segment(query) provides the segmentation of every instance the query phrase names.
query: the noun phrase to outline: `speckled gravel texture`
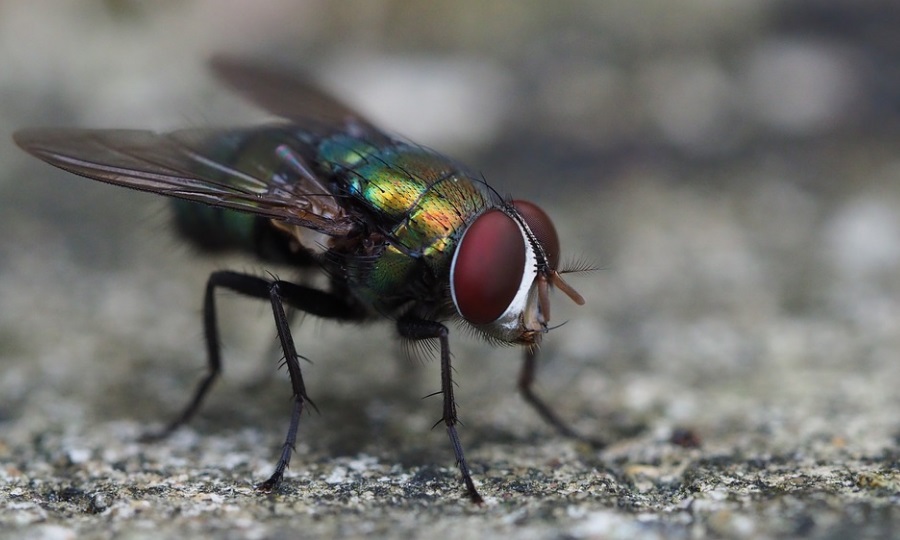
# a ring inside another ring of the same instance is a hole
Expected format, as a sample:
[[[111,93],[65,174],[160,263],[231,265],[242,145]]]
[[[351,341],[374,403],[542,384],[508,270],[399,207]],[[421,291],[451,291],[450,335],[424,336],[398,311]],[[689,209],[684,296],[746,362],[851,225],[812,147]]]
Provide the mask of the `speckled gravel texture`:
[[[900,35],[900,9],[888,1],[661,2],[534,3],[428,2],[158,2],[41,0],[0,2],[0,497],[0,538],[409,538],[892,538],[900,534]],[[164,424],[186,402],[204,368],[200,306],[207,273],[220,267],[290,277],[290,268],[269,268],[241,257],[202,258],[172,237],[165,200],[71,177],[31,159],[11,143],[11,132],[28,125],[170,128],[256,122],[264,117],[217,85],[203,68],[205,58],[222,51],[308,70],[391,129],[463,159],[505,193],[538,201],[556,219],[566,257],[595,263],[599,270],[569,277],[588,302],[581,308],[556,294],[553,317],[565,324],[549,333],[543,351],[538,390],[579,431],[611,441],[603,451],[558,437],[515,394],[520,351],[483,344],[454,327],[451,334],[463,442],[485,505],[467,502],[444,430],[430,428],[440,415],[439,378],[437,361],[409,359],[390,325],[341,326],[309,318],[294,325],[309,391],[321,411],[303,417],[295,456],[282,489],[268,496],[252,489],[272,471],[291,408],[287,375],[280,371],[268,306],[225,293],[220,300],[226,370],[195,422],[163,442],[142,443],[139,436]]]

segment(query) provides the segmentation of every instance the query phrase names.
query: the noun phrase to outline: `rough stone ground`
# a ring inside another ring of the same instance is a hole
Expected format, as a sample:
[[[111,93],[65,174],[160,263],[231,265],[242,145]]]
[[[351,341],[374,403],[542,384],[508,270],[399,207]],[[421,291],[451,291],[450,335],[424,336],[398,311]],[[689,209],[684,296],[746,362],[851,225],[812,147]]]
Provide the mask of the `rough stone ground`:
[[[144,12],[138,3],[10,3],[0,6],[0,351],[0,538],[124,538],[206,536],[229,538],[361,537],[528,538],[891,538],[900,530],[900,178],[896,32],[880,32],[900,19],[890,4],[762,2],[740,9],[689,1],[677,17],[656,1],[588,9],[575,3],[552,17],[534,6],[513,14],[481,12],[467,19],[452,2],[410,14],[389,2],[362,14],[309,4],[282,23],[287,3],[272,1],[250,14],[200,2]],[[453,341],[463,442],[486,504],[477,508],[464,498],[444,431],[430,428],[441,412],[438,398],[422,399],[439,385],[436,361],[407,359],[388,324],[358,329],[308,319],[295,326],[308,386],[322,413],[304,416],[293,465],[280,492],[263,497],[251,485],[269,475],[288,420],[288,385],[271,348],[274,334],[266,305],[224,295],[225,373],[194,424],[161,443],[140,443],[138,437],[178,412],[204,368],[199,309],[205,277],[212,269],[268,270],[242,258],[201,259],[170,236],[164,200],[65,176],[26,157],[8,141],[14,128],[33,124],[167,128],[256,118],[197,71],[207,53],[225,48],[310,63],[325,78],[388,109],[417,111],[388,126],[463,156],[503,190],[540,201],[557,221],[566,254],[598,263],[600,270],[570,277],[588,303],[579,309],[557,294],[553,316],[567,323],[547,336],[538,389],[580,431],[612,441],[603,451],[557,437],[514,394],[519,351],[485,345],[454,328]],[[437,80],[444,92],[423,108],[398,90]],[[459,122],[473,126],[472,138],[452,134]],[[344,41],[329,36],[343,27],[357,30]],[[381,73],[390,81],[358,90]],[[411,32],[394,38],[395,23]]]

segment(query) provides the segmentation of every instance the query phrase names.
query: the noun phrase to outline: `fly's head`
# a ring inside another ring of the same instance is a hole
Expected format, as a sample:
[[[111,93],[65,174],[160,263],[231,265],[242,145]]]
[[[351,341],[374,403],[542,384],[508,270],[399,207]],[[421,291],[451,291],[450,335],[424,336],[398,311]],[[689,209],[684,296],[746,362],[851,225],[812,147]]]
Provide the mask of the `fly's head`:
[[[504,342],[535,346],[547,330],[550,319],[550,289],[554,287],[560,290],[578,305],[584,305],[584,299],[561,278],[558,268],[560,256],[560,243],[553,223],[544,211],[532,203],[520,200],[514,200],[499,207],[490,209],[477,216],[462,235],[452,261],[450,276],[451,295],[455,308],[462,318],[489,337]]]

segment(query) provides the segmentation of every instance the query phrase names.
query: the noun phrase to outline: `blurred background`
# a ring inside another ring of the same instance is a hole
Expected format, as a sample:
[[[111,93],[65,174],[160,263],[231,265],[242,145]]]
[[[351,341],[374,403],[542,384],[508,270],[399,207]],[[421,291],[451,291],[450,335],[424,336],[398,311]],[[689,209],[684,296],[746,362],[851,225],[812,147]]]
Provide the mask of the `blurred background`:
[[[385,128],[461,159],[502,191],[539,202],[558,222],[565,258],[594,262],[599,270],[570,278],[588,302],[580,309],[559,295],[553,313],[568,323],[547,338],[539,388],[580,430],[618,440],[664,441],[680,427],[694,428],[716,453],[764,455],[873,456],[897,446],[900,376],[900,45],[900,4],[885,0],[631,1],[579,2],[192,0],[129,1],[7,0],[0,3],[0,327],[0,422],[6,449],[21,449],[40,432],[73,437],[107,421],[134,433],[134,423],[159,423],[185,401],[204,365],[199,310],[206,274],[220,267],[262,273],[260,264],[238,258],[202,259],[169,232],[165,200],[66,175],[26,155],[11,142],[11,133],[24,126],[172,128],[257,123],[267,118],[217,84],[204,67],[209,56],[225,53],[309,74]],[[438,385],[437,364],[407,362],[388,327],[356,328],[309,321],[296,329],[302,353],[312,359],[306,380],[324,413],[302,426],[315,442],[302,442],[297,464],[314,455],[353,455],[361,450],[391,461],[390,441],[400,441],[402,463],[450,462],[444,433],[427,431],[440,411],[436,400],[417,401]],[[287,421],[285,373],[259,391],[247,385],[276,372],[270,348],[274,334],[266,304],[224,298],[225,377],[194,425],[202,436],[260,426],[263,472]],[[490,462],[503,433],[539,446],[549,433],[514,393],[517,352],[493,348],[456,333],[453,343],[465,440],[477,462]],[[623,442],[596,459],[634,461],[637,447]],[[395,382],[415,370],[413,390],[399,391]]]

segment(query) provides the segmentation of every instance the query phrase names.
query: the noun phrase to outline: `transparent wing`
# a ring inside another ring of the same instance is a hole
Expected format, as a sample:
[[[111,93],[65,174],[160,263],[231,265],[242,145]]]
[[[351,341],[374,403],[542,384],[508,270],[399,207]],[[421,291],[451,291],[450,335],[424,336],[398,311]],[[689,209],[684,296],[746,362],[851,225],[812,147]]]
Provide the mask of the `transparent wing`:
[[[290,136],[288,126],[229,130],[187,130],[164,134],[135,130],[27,129],[14,134],[14,141],[26,151],[52,165],[78,175],[125,187],[256,214],[319,231],[334,236],[350,234],[358,224],[318,177],[303,157],[308,151],[303,142]],[[253,155],[247,155],[248,140],[253,150]]]
[[[353,109],[299,76],[286,73],[273,67],[267,67],[225,56],[217,56],[210,60],[210,67],[219,79],[235,91],[265,110],[275,115],[306,125],[310,123],[315,123],[322,127],[332,126],[342,130],[357,131],[359,135],[372,139],[384,137],[383,133],[364,117]]]

